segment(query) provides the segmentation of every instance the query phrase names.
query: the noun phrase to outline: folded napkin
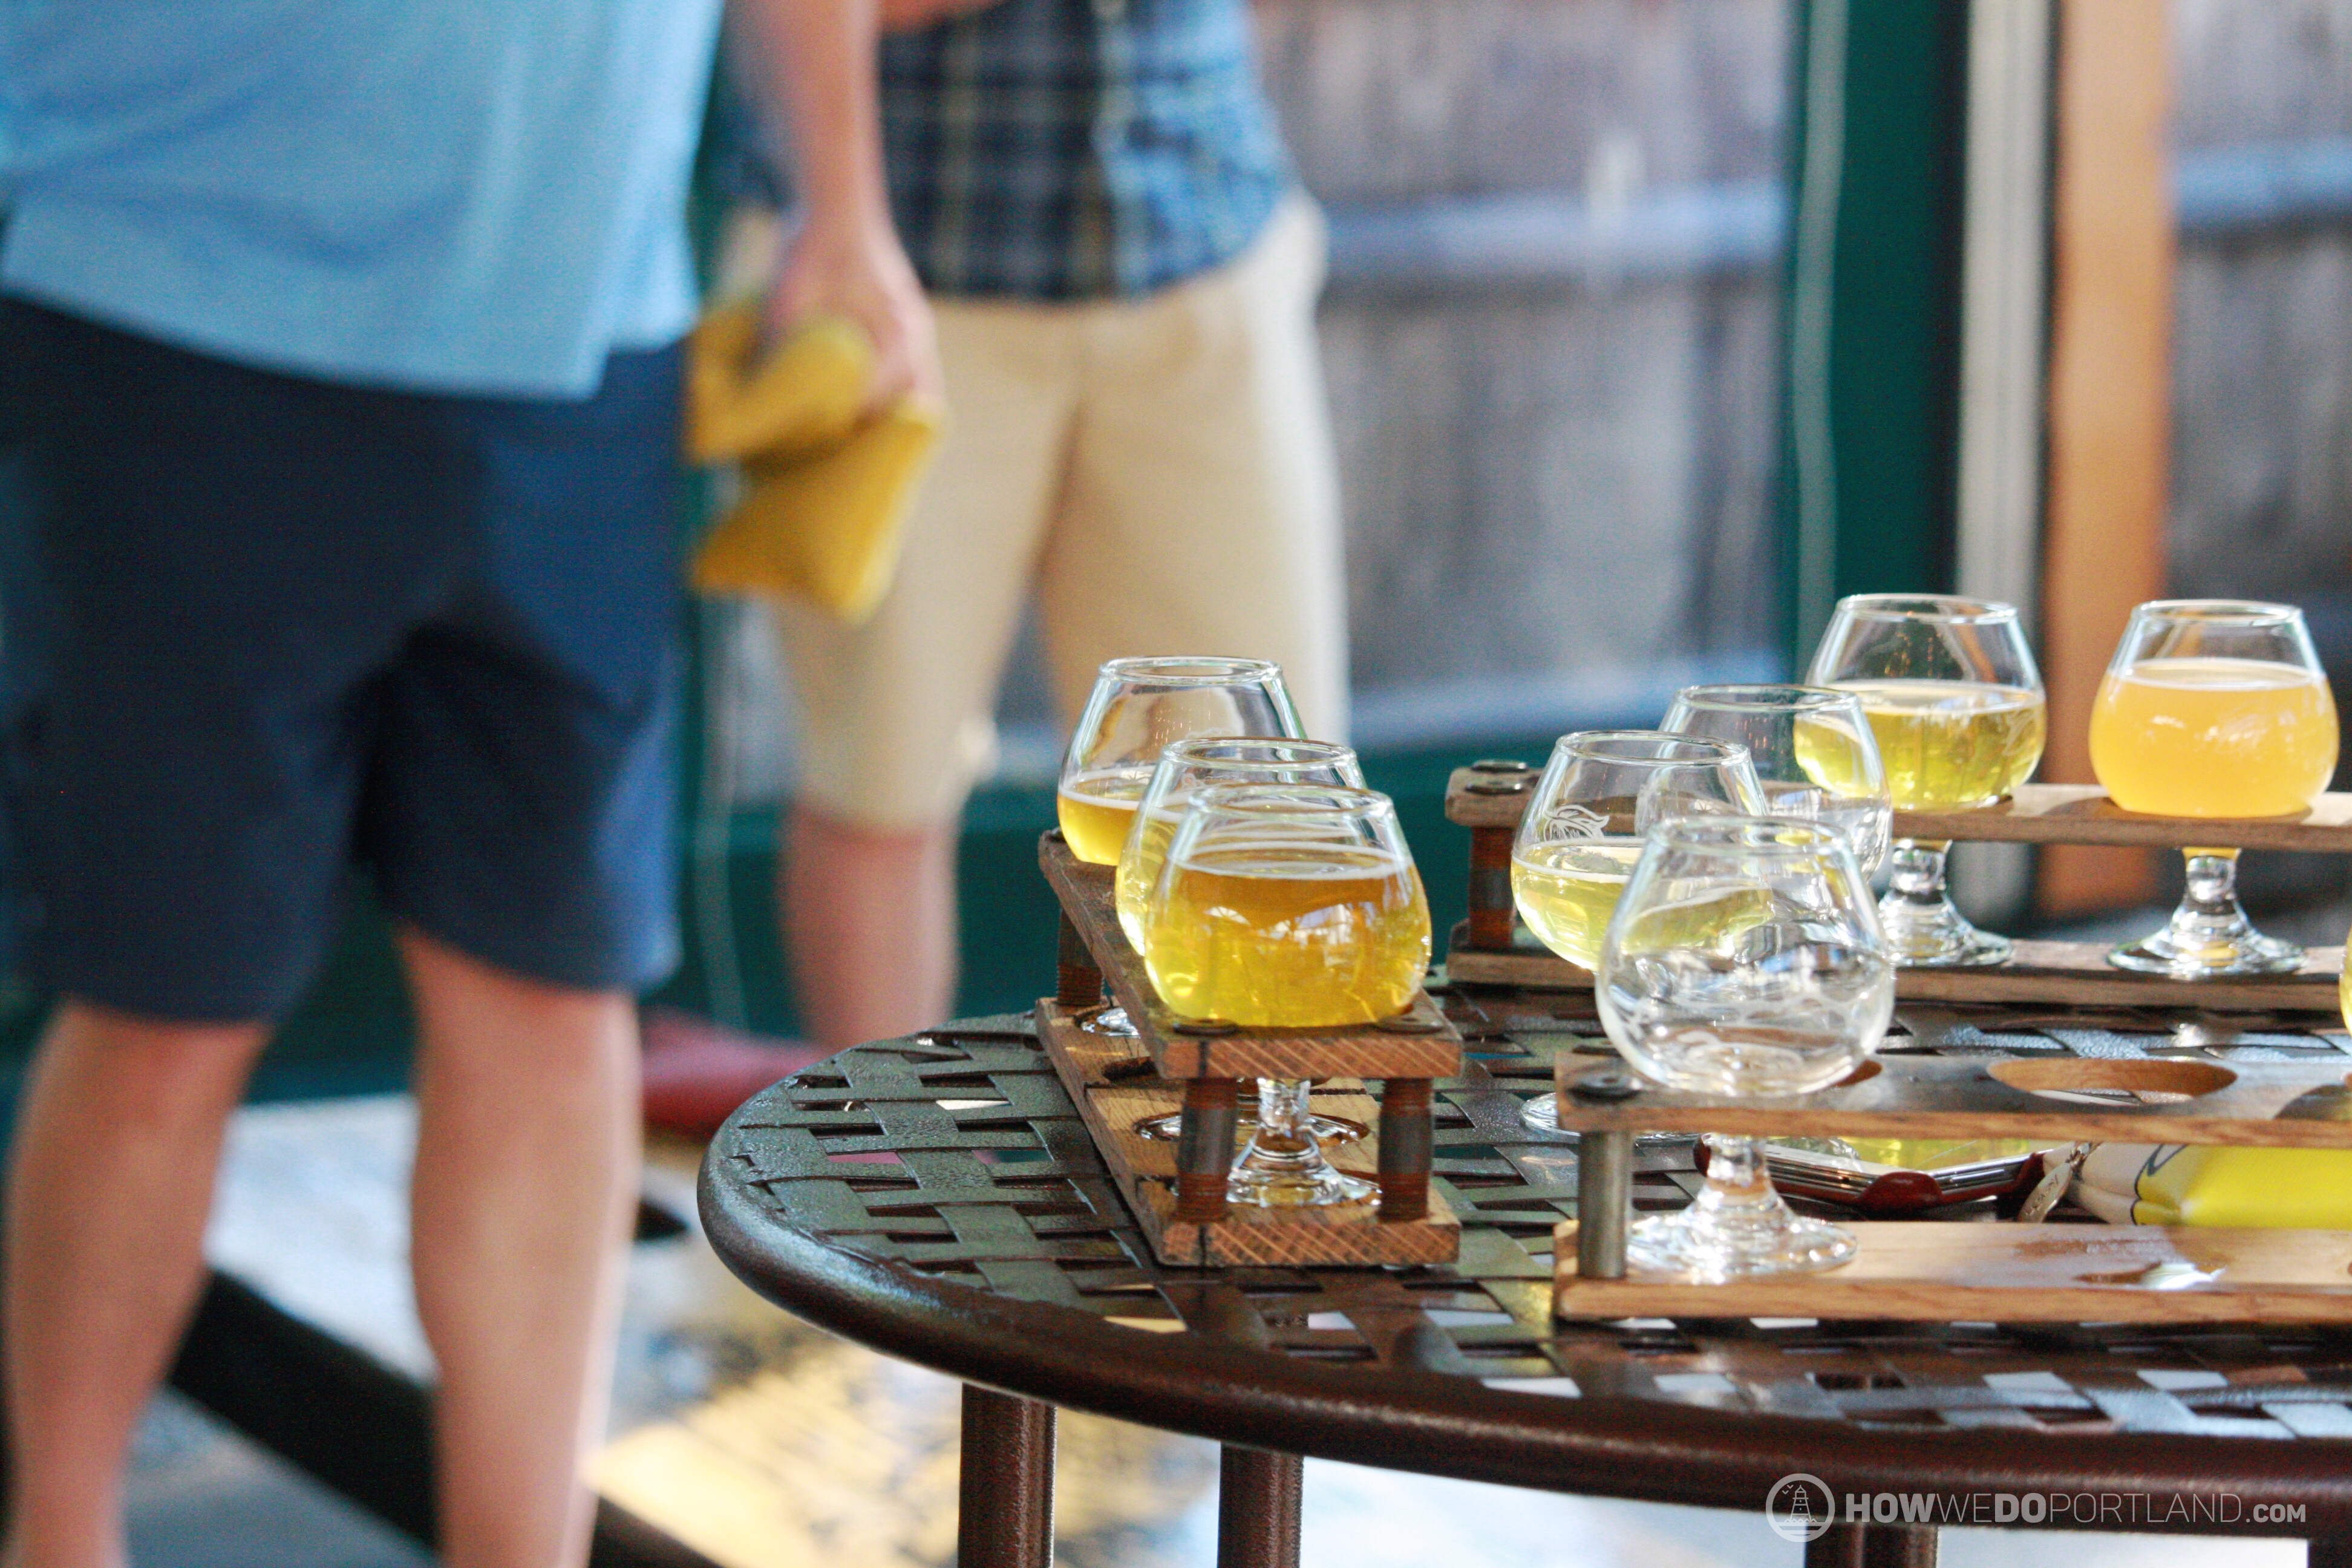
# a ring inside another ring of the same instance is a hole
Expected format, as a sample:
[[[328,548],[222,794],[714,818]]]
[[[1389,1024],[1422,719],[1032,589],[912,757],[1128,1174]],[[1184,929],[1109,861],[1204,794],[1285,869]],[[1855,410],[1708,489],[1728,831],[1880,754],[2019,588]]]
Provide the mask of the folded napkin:
[[[2077,1174],[2074,1196],[2110,1224],[2342,1229],[2352,1228],[2352,1151],[2107,1143],[2092,1150]]]
[[[756,300],[709,311],[689,339],[686,417],[688,455],[699,463],[735,461],[740,467],[741,497],[704,539],[689,571],[694,587],[707,594],[761,593],[805,597],[852,626],[866,619],[887,591],[898,561],[906,515],[944,425],[943,410],[928,400],[910,397],[869,416],[862,412],[875,357],[866,338],[854,324],[835,318],[813,319],[766,356],[760,355],[761,310]]]

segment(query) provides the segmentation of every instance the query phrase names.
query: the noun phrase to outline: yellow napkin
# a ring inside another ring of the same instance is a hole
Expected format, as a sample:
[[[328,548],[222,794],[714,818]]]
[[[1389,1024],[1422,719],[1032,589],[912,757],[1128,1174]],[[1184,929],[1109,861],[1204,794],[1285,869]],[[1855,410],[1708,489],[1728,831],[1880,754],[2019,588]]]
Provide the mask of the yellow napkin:
[[[2078,1172],[2074,1195],[2100,1217],[2113,1224],[2342,1229],[2352,1228],[2352,1151],[2199,1146],[2158,1146],[2111,1143],[2094,1149]]]
[[[759,355],[760,310],[755,300],[710,311],[697,328],[688,344],[687,438],[688,455],[698,462],[737,461],[741,467],[742,498],[705,538],[689,570],[693,585],[704,594],[763,593],[803,596],[853,626],[866,620],[887,591],[897,564],[907,512],[943,426],[943,413],[934,403],[911,397],[868,417],[859,417],[873,363],[872,348],[856,325],[835,318],[814,319],[762,360]]]

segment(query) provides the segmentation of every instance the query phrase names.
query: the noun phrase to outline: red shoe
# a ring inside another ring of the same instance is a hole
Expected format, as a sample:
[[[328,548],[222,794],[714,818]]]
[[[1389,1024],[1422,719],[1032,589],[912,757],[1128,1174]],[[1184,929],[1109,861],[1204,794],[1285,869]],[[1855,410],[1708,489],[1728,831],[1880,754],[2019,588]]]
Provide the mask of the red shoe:
[[[664,1008],[646,1010],[642,1020],[643,1047],[642,1099],[644,1119],[647,1128],[707,1141],[729,1115],[753,1094],[824,1058],[823,1048],[804,1042],[749,1036],[692,1015]]]

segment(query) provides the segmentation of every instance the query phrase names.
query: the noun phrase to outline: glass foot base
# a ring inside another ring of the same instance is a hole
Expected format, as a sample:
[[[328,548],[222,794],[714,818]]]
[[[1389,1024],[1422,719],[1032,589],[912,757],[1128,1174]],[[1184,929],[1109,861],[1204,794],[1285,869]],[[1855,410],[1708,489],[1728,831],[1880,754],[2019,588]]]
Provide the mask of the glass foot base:
[[[2107,960],[2115,967],[2187,979],[2288,973],[2300,967],[2305,952],[2299,945],[2263,935],[2249,927],[2223,941],[2183,941],[2170,926],[2140,941],[2114,949]]]
[[[1948,899],[1926,904],[1891,891],[1879,901],[1879,917],[1894,963],[1903,967],[1960,967],[1996,964],[2008,961],[2014,948],[2011,939],[1977,929]]]
[[[1628,1233],[1626,1257],[1629,1267],[1644,1271],[1685,1273],[1705,1282],[1825,1270],[1851,1261],[1858,1247],[1853,1234],[1823,1221],[1799,1215],[1776,1202],[1746,1223],[1725,1223],[1699,1204],[1675,1215],[1655,1216],[1635,1224]]]
[[[1120,1037],[1135,1037],[1138,1033],[1124,1008],[1109,1005],[1084,1018],[1078,1026],[1081,1030],[1099,1036]]]
[[[1238,1163],[1228,1180],[1229,1201],[1271,1207],[1312,1206],[1368,1202],[1377,1194],[1377,1185],[1370,1181],[1349,1175],[1318,1160],[1317,1165],[1299,1169],[1263,1169]]]
[[[1309,1127],[1319,1144],[1341,1144],[1360,1141],[1368,1135],[1368,1128],[1350,1120],[1318,1115],[1309,1119]],[[1181,1141],[1181,1113],[1168,1113],[1140,1120],[1131,1126],[1135,1134],[1145,1139],[1175,1142]],[[1258,1124],[1255,1116],[1244,1112],[1236,1124],[1244,1139],[1254,1137]]]

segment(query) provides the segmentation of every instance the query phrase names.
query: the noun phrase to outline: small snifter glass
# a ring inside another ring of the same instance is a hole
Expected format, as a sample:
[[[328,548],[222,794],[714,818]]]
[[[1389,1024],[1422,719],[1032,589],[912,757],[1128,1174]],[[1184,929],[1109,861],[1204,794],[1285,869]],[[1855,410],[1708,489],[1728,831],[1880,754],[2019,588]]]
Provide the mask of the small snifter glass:
[[[1595,967],[1608,924],[1651,826],[1692,815],[1754,815],[1766,810],[1765,798],[1745,747],[1732,741],[1645,731],[1598,731],[1572,733],[1559,739],[1534,792],[1515,838],[1511,871],[1514,903],[1522,921],[1551,952],[1588,970]],[[1532,1131],[1558,1131],[1556,1100],[1549,1093],[1525,1102],[1521,1118]]]
[[[1772,817],[1685,817],[1653,830],[1606,935],[1595,986],[1601,1020],[1619,1051],[1647,1079],[1683,1090],[1769,1100],[1815,1092],[1845,1078],[1879,1046],[1893,1015],[1895,976],[1864,879],[1843,835],[1818,824]],[[1706,1188],[1685,1211],[1640,1221],[1628,1232],[1627,1262],[1640,1270],[1680,1273],[1706,1281],[1825,1268],[1850,1259],[1855,1245],[1850,1232],[1793,1213],[1771,1188],[1759,1138],[1710,1135]]]
[[[2287,605],[2216,600],[2179,600],[2147,603],[2136,608],[2095,699],[2089,737],[2094,771],[2114,802],[2127,811],[2179,817],[2252,818],[2300,815],[2326,788],[2335,769],[2339,740],[2336,710],[2300,610]],[[2300,946],[2256,931],[2236,898],[2234,847],[2187,848],[2187,891],[2165,928],[2109,954],[2116,966],[2189,978],[2292,971],[2305,956]]]
[[[1746,746],[1770,815],[1816,821],[1844,833],[1865,876],[1875,871],[1888,851],[1892,810],[1885,775],[1869,722],[1856,693],[1830,688],[1784,684],[1724,684],[1688,687],[1678,692],[1661,724],[1664,731],[1733,742]]]
[[[1948,595],[1864,595],[1841,600],[1811,662],[1808,683],[1853,691],[1870,721],[1895,810],[1941,812],[1989,806],[2030,777],[2040,761],[2046,735],[2046,706],[2041,679],[2013,605]],[[1978,930],[1951,903],[1945,880],[1948,841],[1901,839],[1894,847],[1890,884],[1878,910],[1895,963],[1914,966],[1976,965],[2003,962],[2012,950],[2010,939]]]
[[[1209,785],[1195,792],[1171,841],[1144,924],[1146,967],[1160,999],[1181,1018],[1223,1020],[1252,1027],[1329,1027],[1372,1023],[1412,1006],[1429,960],[1431,937],[1427,900],[1390,800],[1374,791],[1337,786],[1246,784]],[[1238,1202],[1281,1205],[1360,1202],[1373,1196],[1373,1184],[1336,1170],[1324,1156],[1308,1117],[1307,1079],[1260,1079],[1257,1132],[1233,1172],[1228,1194]]]
[[[1363,788],[1365,782],[1355,751],[1342,744],[1307,740],[1197,738],[1173,743],[1162,753],[1139,805],[1115,875],[1115,908],[1124,933],[1139,953],[1146,950],[1145,920],[1169,845],[1194,793],[1210,784],[1240,783],[1322,784]],[[1312,1123],[1317,1137],[1326,1144],[1364,1137],[1364,1127],[1341,1119],[1318,1116]],[[1172,1113],[1139,1120],[1133,1130],[1141,1137],[1175,1141],[1181,1134],[1181,1116]],[[1254,1131],[1255,1117],[1244,1114],[1240,1126]]]
[[[1140,798],[1165,748],[1183,739],[1209,736],[1301,737],[1304,732],[1277,665],[1265,661],[1227,658],[1176,656],[1112,659],[1102,666],[1066,753],[1056,795],[1057,821],[1072,854],[1081,861],[1115,866],[1120,858]],[[1085,1020],[1083,1026],[1097,1034],[1132,1037],[1134,1027],[1121,1008],[1107,1007]]]

